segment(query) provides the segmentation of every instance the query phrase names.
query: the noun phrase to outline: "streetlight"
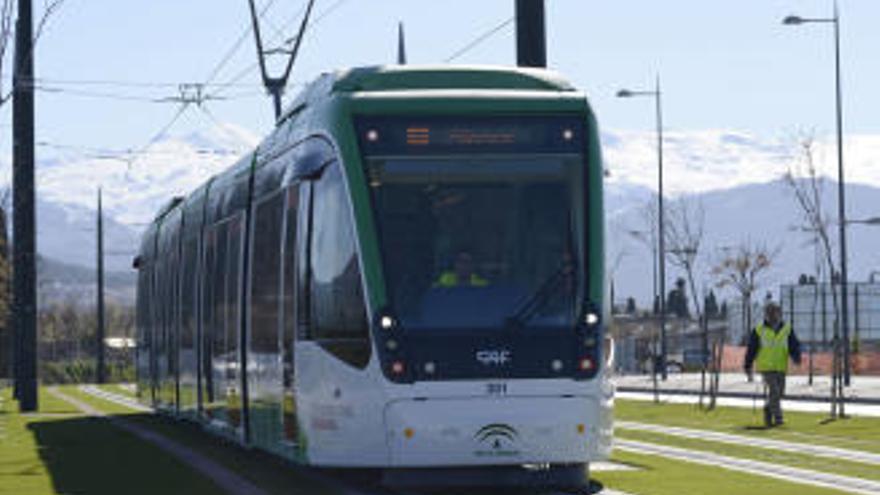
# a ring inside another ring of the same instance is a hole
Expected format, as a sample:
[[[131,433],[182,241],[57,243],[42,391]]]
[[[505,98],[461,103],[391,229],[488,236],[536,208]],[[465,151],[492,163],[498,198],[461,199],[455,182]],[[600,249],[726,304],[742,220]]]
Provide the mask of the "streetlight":
[[[667,355],[666,322],[665,281],[665,241],[663,195],[663,152],[661,91],[659,74],[655,83],[655,89],[638,91],[622,89],[617,92],[616,96],[620,98],[628,98],[642,96],[654,97],[656,107],[656,122],[658,157],[658,241],[659,271],[660,320],[661,354],[660,358],[661,372],[663,380],[667,379],[666,359]]]
[[[872,218],[849,220],[847,220],[846,223],[851,224],[858,224],[875,226],[880,225],[880,217],[870,217]]]
[[[793,15],[788,16],[783,19],[783,24],[794,26],[811,23],[832,23],[834,30],[835,57],[836,121],[837,145],[838,173],[838,201],[840,249],[841,299],[843,338],[844,382],[846,386],[850,386],[850,359],[848,313],[848,298],[847,294],[848,282],[846,236],[845,193],[844,167],[843,156],[843,129],[841,77],[840,66],[840,56],[839,15],[837,1],[835,0],[832,18],[805,18]]]

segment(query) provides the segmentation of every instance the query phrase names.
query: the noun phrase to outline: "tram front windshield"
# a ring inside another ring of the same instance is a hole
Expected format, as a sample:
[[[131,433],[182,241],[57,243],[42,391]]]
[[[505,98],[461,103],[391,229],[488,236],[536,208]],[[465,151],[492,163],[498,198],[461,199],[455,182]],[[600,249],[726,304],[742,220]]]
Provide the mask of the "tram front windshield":
[[[366,157],[367,173],[380,239],[386,284],[391,307],[405,329],[413,331],[469,331],[519,328],[529,330],[573,326],[580,304],[585,276],[583,254],[584,229],[583,156],[578,153],[452,154],[441,156],[423,155]]]

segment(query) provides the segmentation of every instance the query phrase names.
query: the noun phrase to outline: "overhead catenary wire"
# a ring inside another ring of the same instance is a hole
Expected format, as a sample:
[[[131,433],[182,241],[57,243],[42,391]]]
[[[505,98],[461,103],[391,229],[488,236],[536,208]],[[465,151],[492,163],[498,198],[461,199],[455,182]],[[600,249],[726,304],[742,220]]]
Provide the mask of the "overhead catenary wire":
[[[161,81],[137,81],[123,80],[101,79],[78,79],[43,77],[33,79],[36,84],[44,84],[57,87],[60,86],[97,86],[118,87],[141,88],[176,88],[180,86],[181,82]],[[232,85],[243,88],[256,88],[261,86],[253,83]],[[201,84],[206,87],[215,86],[219,86],[219,83],[206,82]]]
[[[241,80],[248,76],[253,74],[255,69],[259,68],[259,62],[254,62],[246,67],[224,83],[219,84],[213,95],[219,95],[228,88],[239,84]],[[349,0],[338,0],[332,4],[320,13],[312,20],[307,24],[307,28],[312,29],[347,2]],[[299,13],[284,24],[284,28],[289,28],[299,17]],[[286,44],[295,41],[295,37],[284,40]],[[279,38],[275,37],[272,42],[277,42]],[[289,83],[287,89],[292,85]]]
[[[496,34],[514,23],[516,17],[511,17],[475,38],[467,44],[453,53],[443,61],[449,63],[459,58],[484,42]]]
[[[208,85],[213,82],[220,72],[238,51],[251,34],[252,30],[252,25],[249,23],[233,44],[232,46],[215,66],[209,74],[204,84]],[[259,18],[263,19],[265,15],[272,6],[277,0],[269,0],[260,11]]]

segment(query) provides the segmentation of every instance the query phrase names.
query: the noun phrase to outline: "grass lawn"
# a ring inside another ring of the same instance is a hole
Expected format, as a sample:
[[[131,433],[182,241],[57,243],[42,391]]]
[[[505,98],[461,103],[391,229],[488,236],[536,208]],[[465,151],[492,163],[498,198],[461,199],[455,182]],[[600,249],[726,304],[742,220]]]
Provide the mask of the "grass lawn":
[[[220,489],[208,479],[195,474],[186,466],[165,455],[159,448],[143,442],[102,420],[72,414],[60,416],[23,415],[17,414],[17,404],[10,399],[10,390],[6,389],[0,392],[0,424],[4,437],[0,445],[0,494],[30,495],[79,493],[115,495],[119,493],[153,495],[157,493],[167,493],[172,486],[174,492],[200,495],[216,494]],[[72,409],[53,397],[41,394],[40,398],[46,412],[67,412]]]
[[[299,470],[268,454],[254,450],[248,451],[203,431],[200,426],[191,423],[170,420],[158,415],[152,414],[137,413],[126,407],[82,392],[76,387],[66,387],[61,390],[66,394],[109,414],[124,415],[125,420],[137,422],[181,443],[237,473],[270,493],[292,495],[330,495],[338,493],[336,489],[305,476]]]
[[[837,460],[789,452],[684,438],[650,432],[618,429],[614,432],[616,437],[714,453],[727,456],[747,459],[836,474],[880,481],[880,468],[876,465],[858,463],[844,460]]]
[[[622,452],[616,452],[614,461],[631,464],[638,467],[638,471],[597,472],[593,476],[608,487],[640,495],[680,495],[684,493],[729,495],[741,495],[744,487],[748,487],[751,495],[770,493],[774,495],[829,495],[841,492],[785,482],[762,477],[699,465]],[[285,470],[278,461],[261,454],[247,453],[241,449],[226,445],[223,441],[207,434],[194,425],[167,420],[159,416],[139,414],[134,415],[125,407],[86,394],[78,390],[67,388],[64,392],[107,412],[130,414],[127,419],[139,422],[180,441],[254,481],[259,481],[262,487],[273,493],[329,493],[327,489],[303,484],[304,480],[293,471]]]
[[[785,412],[786,426],[767,430],[756,428],[762,421],[762,412],[760,403],[755,413],[749,408],[719,407],[709,412],[700,410],[696,405],[663,403],[658,404],[648,401],[616,400],[614,413],[616,419],[699,429],[704,429],[744,435],[750,435],[794,442],[812,443],[880,453],[880,418],[866,418],[862,417],[826,422],[827,415],[817,413]]]
[[[606,487],[638,495],[680,495],[684,494],[739,495],[746,493],[750,495],[827,495],[845,493],[839,491],[788,482],[706,466],[619,451],[613,455],[613,460],[637,467],[638,471],[612,471],[595,473],[593,477],[603,483]]]

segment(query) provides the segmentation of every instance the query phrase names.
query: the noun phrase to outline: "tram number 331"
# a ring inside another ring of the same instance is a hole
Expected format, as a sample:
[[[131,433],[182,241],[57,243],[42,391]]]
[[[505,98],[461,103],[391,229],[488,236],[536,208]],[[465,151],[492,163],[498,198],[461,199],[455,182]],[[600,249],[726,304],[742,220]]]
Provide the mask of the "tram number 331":
[[[490,383],[486,385],[486,392],[488,395],[492,395],[496,396],[501,395],[507,395],[507,383]]]

